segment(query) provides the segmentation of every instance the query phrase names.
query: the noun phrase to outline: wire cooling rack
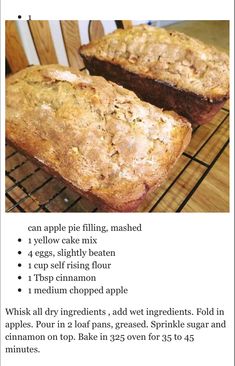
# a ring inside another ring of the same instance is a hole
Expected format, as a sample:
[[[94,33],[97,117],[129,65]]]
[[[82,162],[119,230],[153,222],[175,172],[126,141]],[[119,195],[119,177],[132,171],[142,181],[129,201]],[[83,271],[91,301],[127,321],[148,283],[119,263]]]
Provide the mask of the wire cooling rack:
[[[138,211],[144,212],[225,212],[229,210],[229,108],[227,103],[209,124],[194,128],[192,139],[187,149],[175,166],[165,184],[156,190],[149,193]],[[98,212],[98,208],[85,198],[79,195],[50,175],[11,146],[6,145],[6,212]]]

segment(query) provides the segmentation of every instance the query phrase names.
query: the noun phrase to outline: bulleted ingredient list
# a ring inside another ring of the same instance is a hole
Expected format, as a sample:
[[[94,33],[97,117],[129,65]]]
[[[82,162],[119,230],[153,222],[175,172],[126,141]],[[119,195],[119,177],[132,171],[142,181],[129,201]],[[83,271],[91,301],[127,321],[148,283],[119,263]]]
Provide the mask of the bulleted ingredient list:
[[[86,223],[81,226],[77,225],[66,226],[61,224],[54,226],[28,226],[28,245],[25,246],[26,262],[25,264],[28,269],[28,282],[25,290],[30,294],[51,294],[55,295],[68,294],[80,296],[93,296],[98,295],[119,296],[128,294],[128,289],[124,284],[120,283],[116,286],[112,287],[108,287],[103,283],[102,278],[104,274],[108,277],[114,266],[117,266],[117,258],[119,254],[117,250],[112,250],[109,240],[104,240],[106,234],[111,232],[114,236],[121,232],[130,232],[137,233],[142,231],[141,223],[133,227],[129,224],[122,226],[114,226],[98,225],[94,223]],[[33,238],[29,234],[34,233]]]

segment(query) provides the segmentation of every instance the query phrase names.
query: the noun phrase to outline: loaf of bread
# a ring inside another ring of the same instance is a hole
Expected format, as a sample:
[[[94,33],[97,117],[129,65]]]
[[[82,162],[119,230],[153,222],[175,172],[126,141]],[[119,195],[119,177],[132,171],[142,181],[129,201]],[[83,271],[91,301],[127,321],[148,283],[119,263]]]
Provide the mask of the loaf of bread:
[[[90,73],[103,76],[135,92],[140,98],[161,108],[173,110],[187,118],[195,124],[202,124],[208,122],[229,97],[229,57],[215,48],[206,45],[199,41],[181,33],[160,28],[143,25],[127,29],[120,29],[99,39],[81,47],[80,52]]]
[[[92,200],[104,210],[109,211],[134,211],[150,189],[160,185],[166,178],[170,170],[189,142],[191,135],[191,125],[185,119],[180,117],[175,112],[165,112],[139,99],[134,93],[100,77],[91,77],[74,69],[56,65],[32,66],[17,73],[7,79],[6,90],[6,135],[8,142],[33,159],[53,175],[59,178],[79,193]]]

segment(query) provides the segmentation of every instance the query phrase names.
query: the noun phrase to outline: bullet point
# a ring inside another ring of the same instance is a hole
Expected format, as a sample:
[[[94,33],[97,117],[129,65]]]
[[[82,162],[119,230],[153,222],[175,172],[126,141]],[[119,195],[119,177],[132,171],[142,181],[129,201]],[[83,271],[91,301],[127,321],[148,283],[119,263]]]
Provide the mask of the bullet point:
[[[18,242],[21,242],[23,240],[20,238],[18,238]]]
[[[18,19],[21,19],[22,16],[20,15],[18,15]]]
[[[18,292],[21,292],[23,290],[20,288],[19,287]]]
[[[20,263],[18,263],[18,267],[21,267],[23,265]]]
[[[19,281],[21,279],[23,278],[20,276],[18,276]]]
[[[18,251],[19,256],[22,252],[20,251]]]

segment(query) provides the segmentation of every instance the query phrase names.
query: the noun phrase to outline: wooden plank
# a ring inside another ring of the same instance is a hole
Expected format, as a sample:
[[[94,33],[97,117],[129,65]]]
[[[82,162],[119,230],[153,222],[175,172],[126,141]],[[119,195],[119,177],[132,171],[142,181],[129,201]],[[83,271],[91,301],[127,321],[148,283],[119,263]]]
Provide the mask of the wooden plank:
[[[103,25],[102,25],[101,21],[97,20],[91,20],[89,23],[88,31],[89,35],[89,40],[91,41],[102,38],[104,35],[105,34]]]
[[[79,196],[78,193],[77,193],[73,191],[68,188],[67,188],[64,190],[50,202],[47,206],[48,209],[53,212],[62,212],[68,208]],[[58,186],[54,192],[54,193],[59,191],[59,183],[58,181]],[[61,187],[63,186],[61,183]]]
[[[132,21],[128,20],[115,20],[115,21],[117,28],[125,29],[133,27],[132,26]]]
[[[197,155],[197,158],[209,164],[212,162],[218,153],[229,138],[229,118],[227,117],[223,124],[220,127],[217,131],[203,148]]]
[[[156,207],[153,212],[175,212],[180,205],[191,191],[197,182],[202,176],[206,169],[203,165],[193,161],[189,164],[187,168],[183,173],[177,180],[175,183]]]
[[[14,73],[28,66],[29,64],[28,60],[23,47],[21,41],[16,25],[16,21],[6,21],[6,56],[7,60],[12,72]]]
[[[195,131],[193,134],[191,141],[186,150],[187,154],[194,155],[202,146],[209,138],[220,124],[226,117],[227,116],[227,112],[220,110],[214,117],[212,121],[211,121],[207,124],[201,126],[197,129]]]
[[[32,36],[37,53],[41,64],[54,64],[58,63],[56,54],[54,46],[48,21],[28,21],[29,26]]]
[[[229,147],[227,146],[223,153],[217,161],[212,169],[195,192],[183,209],[182,212],[229,212]]]
[[[123,28],[126,29],[133,27],[132,26],[132,21],[128,20],[122,20]]]
[[[81,44],[81,40],[77,21],[60,21],[61,28],[64,41],[65,48],[70,66],[78,68],[83,68],[84,64],[82,59],[78,51]]]
[[[92,203],[92,202],[87,199],[83,197],[81,199],[76,206],[75,206],[68,212],[75,212],[79,210],[79,212],[91,212],[98,207]]]
[[[38,208],[38,204],[33,198],[29,197],[27,197],[21,205],[20,204],[21,208],[27,212],[32,212]],[[18,202],[26,197],[26,195],[19,187],[15,187],[9,194],[12,200],[16,202]],[[14,204],[11,200],[7,199],[6,200],[5,209],[7,210],[11,208]],[[6,188],[7,186],[12,184],[11,180],[7,177],[6,178]],[[19,210],[16,206],[11,212],[19,212]]]
[[[225,103],[223,108],[227,109],[228,111],[230,108],[230,101],[228,100],[227,99],[226,103]]]

